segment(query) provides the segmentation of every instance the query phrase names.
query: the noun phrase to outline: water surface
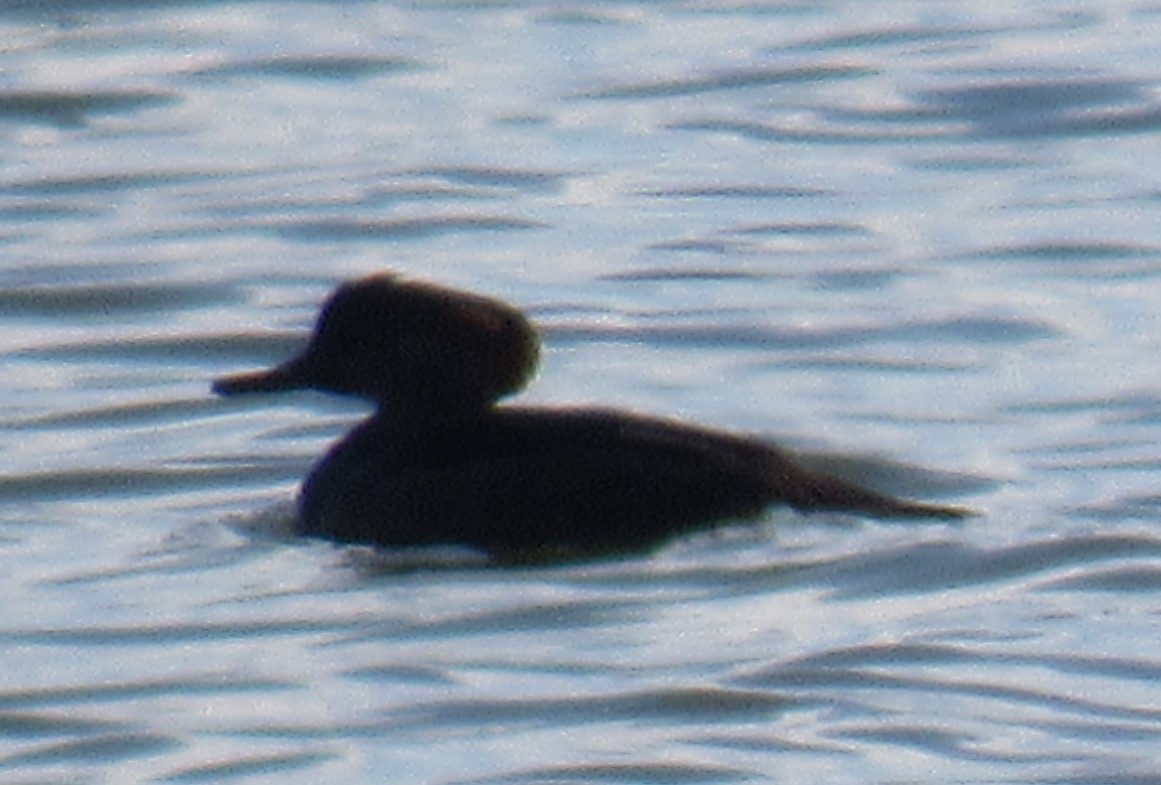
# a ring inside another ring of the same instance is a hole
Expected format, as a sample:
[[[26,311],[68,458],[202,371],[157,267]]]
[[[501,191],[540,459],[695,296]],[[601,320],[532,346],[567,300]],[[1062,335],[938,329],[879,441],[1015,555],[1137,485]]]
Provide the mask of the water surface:
[[[957,782],[1153,783],[1161,721],[1160,605],[1158,287],[1161,259],[1157,10],[1145,4],[811,3],[95,3],[8,3],[0,16],[0,395],[1,771],[16,782],[320,782],[480,783]],[[807,450],[820,463],[896,492],[975,505],[985,514],[963,525],[892,523],[773,510],[762,520],[613,561],[498,571],[435,554],[381,554],[286,537],[295,487],[313,460],[367,409],[306,393],[258,402],[213,399],[210,379],[282,359],[299,347],[319,303],[339,280],[388,269],[505,298],[527,309],[545,329],[546,363],[527,400],[547,404],[600,402],[764,434]]]

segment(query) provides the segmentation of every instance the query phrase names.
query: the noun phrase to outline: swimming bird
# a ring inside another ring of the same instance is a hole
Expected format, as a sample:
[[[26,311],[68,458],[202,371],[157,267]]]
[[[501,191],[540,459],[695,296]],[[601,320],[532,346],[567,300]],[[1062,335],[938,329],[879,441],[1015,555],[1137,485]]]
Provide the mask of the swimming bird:
[[[501,560],[596,554],[651,548],[682,534],[760,515],[770,505],[783,504],[804,512],[831,510],[876,517],[957,519],[972,513],[966,509],[897,498],[806,467],[787,450],[760,439],[656,417],[603,408],[525,407],[498,403],[526,386],[538,365],[540,343],[536,329],[518,309],[500,301],[386,273],[342,284],[324,304],[304,353],[270,370],[224,377],[213,383],[215,393],[229,395],[309,388],[361,397],[376,403],[376,412],[333,447],[311,470],[298,496],[299,533],[340,542],[389,546],[467,545]]]

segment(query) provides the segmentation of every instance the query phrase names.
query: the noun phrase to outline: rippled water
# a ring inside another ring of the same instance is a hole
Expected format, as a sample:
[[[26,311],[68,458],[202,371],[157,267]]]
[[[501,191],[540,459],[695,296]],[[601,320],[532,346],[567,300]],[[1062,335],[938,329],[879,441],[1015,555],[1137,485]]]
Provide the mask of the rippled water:
[[[0,14],[0,576],[0,773],[12,782],[718,783],[723,781],[1155,783],[1161,736],[1161,581],[1158,318],[1161,247],[1159,8],[1142,3],[583,3],[95,3],[7,2]],[[886,523],[772,510],[760,524],[687,539],[658,552],[602,563],[510,570],[457,566],[439,554],[379,554],[286,537],[294,489],[313,458],[366,410],[308,393],[264,402],[212,399],[209,379],[281,359],[298,346],[320,300],[338,280],[387,268],[503,297],[526,307],[545,328],[548,360],[530,401],[608,403],[767,434],[810,451],[811,459],[892,491],[976,505],[985,515],[962,525]]]

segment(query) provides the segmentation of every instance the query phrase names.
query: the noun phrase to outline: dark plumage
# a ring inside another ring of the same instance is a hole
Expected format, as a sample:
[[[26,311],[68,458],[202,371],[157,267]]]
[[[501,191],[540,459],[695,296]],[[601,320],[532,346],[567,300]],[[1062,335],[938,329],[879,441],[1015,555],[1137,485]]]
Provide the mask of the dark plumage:
[[[674,536],[726,521],[758,516],[768,505],[782,503],[802,511],[837,510],[878,517],[959,518],[972,513],[961,508],[900,500],[803,467],[786,452],[766,442],[656,418],[603,409],[563,409],[499,406],[496,401],[523,388],[535,370],[539,346],[535,330],[520,312],[502,302],[382,274],[342,285],[323,307],[310,344],[302,355],[273,370],[218,379],[213,389],[223,395],[307,387],[365,397],[378,403],[378,412],[338,443],[310,472],[299,497],[301,533],[340,541],[392,546],[459,544],[473,546],[508,559],[526,554],[574,555],[650,547]]]

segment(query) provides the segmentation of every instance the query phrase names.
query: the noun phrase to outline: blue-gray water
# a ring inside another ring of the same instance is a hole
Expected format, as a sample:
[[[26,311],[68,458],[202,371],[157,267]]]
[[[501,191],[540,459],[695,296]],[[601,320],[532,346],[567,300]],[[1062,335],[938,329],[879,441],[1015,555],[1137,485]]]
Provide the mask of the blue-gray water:
[[[1147,3],[816,2],[170,3],[29,0],[0,10],[0,778],[19,783],[239,782],[446,783],[1155,783],[1161,752],[1160,324],[1161,272],[1161,8]],[[283,537],[295,486],[313,459],[365,409],[314,395],[236,402],[211,398],[209,379],[285,358],[336,281],[386,268],[503,297],[526,307],[546,329],[546,366],[527,398],[542,403],[602,402],[773,436],[890,490],[977,506],[985,515],[961,525],[895,524],[771,510],[765,520],[620,561],[519,570],[470,569]]]

